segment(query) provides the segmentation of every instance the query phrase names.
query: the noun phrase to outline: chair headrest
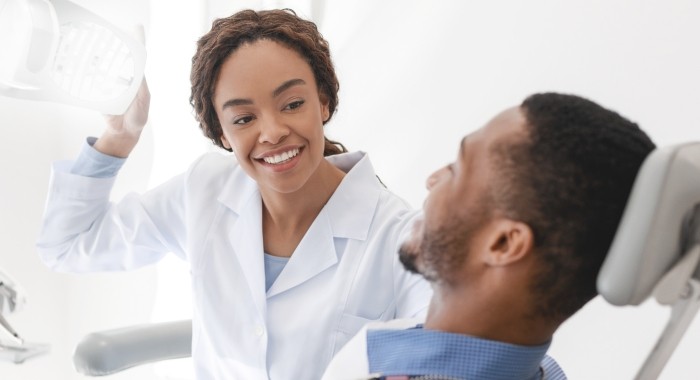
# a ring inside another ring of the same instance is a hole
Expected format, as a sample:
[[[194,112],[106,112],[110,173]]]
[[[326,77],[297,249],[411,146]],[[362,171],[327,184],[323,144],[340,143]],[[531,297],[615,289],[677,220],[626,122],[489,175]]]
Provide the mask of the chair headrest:
[[[684,247],[684,223],[689,215],[700,202],[700,141],[656,149],[645,160],[637,176],[615,237],[598,277],[597,285],[599,293],[609,302],[616,305],[638,305],[649,297],[657,283],[664,275],[680,258],[688,247]]]

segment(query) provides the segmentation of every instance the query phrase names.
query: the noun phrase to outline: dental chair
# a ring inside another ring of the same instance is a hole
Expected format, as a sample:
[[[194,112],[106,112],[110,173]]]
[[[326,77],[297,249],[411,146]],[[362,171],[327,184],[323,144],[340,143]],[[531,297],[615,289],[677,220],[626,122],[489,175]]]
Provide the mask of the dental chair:
[[[598,277],[598,289],[603,298],[613,305],[638,305],[653,295],[660,304],[670,306],[672,310],[670,320],[655,346],[636,376],[637,380],[657,379],[700,307],[700,173],[700,142],[657,149],[647,158],[639,172],[615,238]],[[181,321],[132,327],[89,334],[78,344],[74,357],[75,368],[83,374],[92,376],[107,375],[135,366],[160,360],[187,357],[191,355],[191,321]]]
[[[671,306],[671,316],[664,330],[634,379],[641,380],[657,379],[679,342],[700,308],[700,197],[700,143],[696,142],[659,149],[653,152],[644,163],[637,177],[627,205],[609,252],[599,274],[597,283],[598,291],[606,301],[616,306],[639,305],[653,294],[659,304]]]
[[[100,376],[113,374],[132,367],[164,360],[191,357],[192,326],[190,320],[178,321],[146,324],[91,333],[85,336],[77,346],[73,358],[75,367],[78,372],[88,376]]]

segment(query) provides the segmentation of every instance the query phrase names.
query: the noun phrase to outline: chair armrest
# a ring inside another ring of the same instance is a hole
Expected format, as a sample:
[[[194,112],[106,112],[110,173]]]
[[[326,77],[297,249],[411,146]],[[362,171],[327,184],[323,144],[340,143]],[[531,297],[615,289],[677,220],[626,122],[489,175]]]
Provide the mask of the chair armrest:
[[[192,327],[191,320],[140,325],[92,333],[85,336],[76,348],[73,359],[77,371],[87,376],[99,376],[112,374],[132,367],[157,361],[187,357],[191,356]]]

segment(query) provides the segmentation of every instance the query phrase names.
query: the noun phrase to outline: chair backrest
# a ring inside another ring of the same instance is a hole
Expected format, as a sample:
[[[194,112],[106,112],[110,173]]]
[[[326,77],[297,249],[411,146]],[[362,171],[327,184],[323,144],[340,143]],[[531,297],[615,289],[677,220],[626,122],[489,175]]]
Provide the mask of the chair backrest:
[[[611,248],[600,272],[597,284],[599,292],[609,303],[616,305],[638,305],[649,297],[657,284],[687,250],[690,236],[682,230],[688,226],[689,216],[700,202],[700,141],[657,149],[651,153],[642,166],[635,182],[625,211]]]
[[[659,303],[671,306],[671,314],[667,325],[636,375],[635,380],[650,380],[657,379],[700,308],[700,143],[696,142],[657,149],[648,156],[638,174],[615,237],[599,275],[597,284],[599,292],[607,301],[615,305],[637,305],[649,298],[653,293]]]

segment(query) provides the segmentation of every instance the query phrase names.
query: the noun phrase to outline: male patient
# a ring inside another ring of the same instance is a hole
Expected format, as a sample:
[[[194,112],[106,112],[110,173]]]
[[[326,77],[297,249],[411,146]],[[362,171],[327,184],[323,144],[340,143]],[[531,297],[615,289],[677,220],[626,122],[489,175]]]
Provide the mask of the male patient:
[[[555,361],[545,355],[555,331],[564,321],[596,295],[596,277],[614,236],[635,177],[644,159],[655,147],[650,138],[633,123],[616,113],[578,96],[547,93],[530,96],[519,106],[504,111],[479,130],[465,137],[460,143],[456,160],[433,174],[427,180],[429,194],[424,204],[424,220],[416,222],[410,239],[398,253],[406,268],[421,274],[433,284],[434,293],[425,323],[417,326],[416,321],[397,320],[384,324],[373,324],[359,333],[331,362],[323,379],[502,379],[507,380],[566,379]]]

